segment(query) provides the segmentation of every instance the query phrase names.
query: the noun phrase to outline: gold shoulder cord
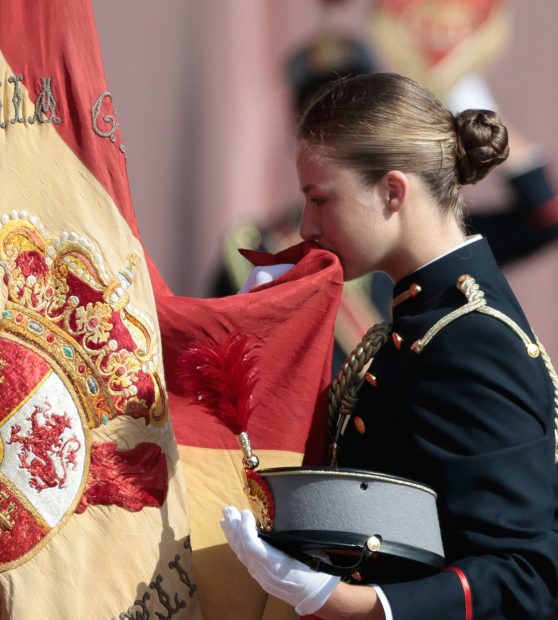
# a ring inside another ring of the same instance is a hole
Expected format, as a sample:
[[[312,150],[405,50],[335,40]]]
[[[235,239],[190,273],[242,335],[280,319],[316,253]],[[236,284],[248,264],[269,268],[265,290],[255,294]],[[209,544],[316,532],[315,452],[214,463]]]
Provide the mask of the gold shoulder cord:
[[[498,319],[507,325],[522,341],[529,356],[535,358],[539,356],[539,347],[531,341],[525,332],[511,319],[503,313],[491,307],[487,306],[484,294],[472,276],[464,275],[457,280],[457,288],[465,295],[467,302],[465,305],[449,313],[432,326],[427,332],[423,338],[417,340],[411,345],[411,349],[418,354],[423,350],[436,334],[449,324],[460,317],[475,311],[492,316]]]
[[[555,417],[554,421],[555,443],[555,463],[558,463],[558,376],[550,358],[544,347],[535,335],[535,337],[539,350],[554,387],[554,397]]]
[[[362,384],[362,370],[372,359],[387,339],[391,325],[386,323],[380,323],[371,328],[357,347],[351,354],[332,383],[329,395],[329,424],[333,438],[330,449],[330,464],[336,465],[339,442],[344,433],[357,401],[357,394]],[[554,402],[555,462],[558,463],[558,376],[542,343],[535,337],[536,342],[532,342],[527,334],[513,320],[503,313],[487,305],[484,294],[472,276],[464,275],[457,280],[457,288],[466,296],[467,304],[449,313],[432,326],[423,337],[414,342],[410,347],[413,352],[420,354],[436,334],[456,319],[475,311],[491,316],[503,322],[521,339],[529,356],[533,358],[541,356],[554,387]]]
[[[362,372],[379,350],[383,344],[387,341],[391,325],[385,322],[377,324],[370,328],[362,340],[352,352],[344,363],[331,385],[329,395],[328,421],[331,434],[333,438],[330,448],[330,465],[336,465],[339,442],[348,424],[357,401],[357,394],[362,384]]]

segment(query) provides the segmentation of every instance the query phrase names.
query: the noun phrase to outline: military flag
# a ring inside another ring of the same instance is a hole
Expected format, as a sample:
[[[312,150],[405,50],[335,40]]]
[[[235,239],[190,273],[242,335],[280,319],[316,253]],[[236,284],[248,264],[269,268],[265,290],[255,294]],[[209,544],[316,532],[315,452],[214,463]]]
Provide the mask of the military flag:
[[[263,466],[297,465],[305,458],[321,463],[325,458],[325,410],[334,317],[341,290],[341,269],[335,257],[310,243],[297,246],[281,257],[251,256],[255,262],[291,261],[296,266],[277,281],[248,293],[223,300],[197,300],[174,297],[142,248],[127,179],[124,143],[105,78],[90,0],[1,0],[0,41],[0,268],[3,280],[0,334],[0,616],[21,619],[99,618],[116,619],[182,618],[195,620],[211,618],[252,620],[290,618],[295,613],[267,596],[243,573],[218,528],[221,507],[232,502],[242,506],[241,453],[232,436],[198,407],[174,376],[181,350],[190,344],[217,341],[233,333],[249,334],[257,349],[259,381],[254,391],[254,412],[250,431]],[[180,446],[178,454],[169,411],[173,416]],[[189,508],[184,473],[189,483]]]
[[[253,448],[263,468],[327,463],[327,397],[330,378],[334,320],[342,290],[342,273],[337,257],[312,244],[302,243],[274,256],[255,252],[247,253],[254,264],[295,263],[294,267],[272,282],[246,293],[218,299],[196,300],[159,295],[157,299],[163,341],[172,416],[188,483],[196,581],[205,619],[285,620],[297,617],[293,609],[266,594],[248,574],[227,545],[218,523],[225,505],[249,506],[244,491],[242,451],[232,432],[213,415],[208,413],[205,403],[192,400],[193,393],[185,391],[181,373],[170,373],[168,369],[180,369],[182,355],[189,346],[223,345],[232,335],[247,337],[254,362],[255,379],[251,416],[247,426]]]
[[[106,83],[90,0],[1,0],[0,7],[0,263],[3,301],[0,327],[0,617],[15,619],[110,618],[201,618],[192,575],[189,521],[184,478],[169,417],[155,302],[129,192],[123,140]]]

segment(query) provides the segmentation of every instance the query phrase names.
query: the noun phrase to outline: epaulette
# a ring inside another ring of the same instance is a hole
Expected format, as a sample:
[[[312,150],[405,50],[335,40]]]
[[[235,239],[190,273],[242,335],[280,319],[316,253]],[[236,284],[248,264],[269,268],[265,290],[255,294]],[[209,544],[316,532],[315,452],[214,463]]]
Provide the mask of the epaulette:
[[[456,285],[458,290],[462,292],[465,296],[467,303],[444,316],[431,327],[423,337],[415,341],[411,346],[411,350],[419,355],[432,339],[443,329],[448,325],[459,318],[473,312],[477,312],[491,316],[499,320],[508,326],[521,340],[524,345],[529,356],[536,359],[540,354],[540,344],[531,341],[529,337],[525,332],[518,324],[505,314],[500,311],[488,306],[483,292],[473,277],[469,275],[463,275],[459,277]]]
[[[558,377],[551,360],[542,344],[535,335],[535,343],[531,340],[527,334],[518,324],[505,314],[487,305],[484,293],[474,278],[469,275],[462,275],[458,280],[456,286],[465,296],[467,303],[444,316],[431,327],[423,337],[415,341],[411,346],[411,350],[419,355],[433,338],[448,325],[459,318],[473,312],[477,312],[491,316],[499,320],[509,327],[520,339],[525,347],[527,354],[532,358],[541,357],[544,363],[554,388],[555,430],[555,462],[558,463]]]

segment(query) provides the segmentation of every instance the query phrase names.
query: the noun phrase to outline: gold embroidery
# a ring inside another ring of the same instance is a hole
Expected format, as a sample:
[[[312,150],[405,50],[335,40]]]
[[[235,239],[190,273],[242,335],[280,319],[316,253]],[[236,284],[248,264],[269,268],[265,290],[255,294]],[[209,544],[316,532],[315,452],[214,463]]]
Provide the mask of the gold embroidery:
[[[2,570],[8,570],[17,566],[31,557],[47,543],[51,539],[48,534],[56,532],[60,524],[53,528],[50,527],[38,511],[19,488],[4,474],[0,474],[0,482],[8,490],[0,492],[1,497],[5,500],[9,499],[9,493],[13,496],[32,517],[34,521],[47,535],[44,539],[27,554],[17,560],[2,565]],[[61,523],[65,522],[73,512],[73,509],[64,517]]]
[[[0,529],[5,530],[11,530],[15,524],[11,518],[11,514],[15,511],[16,505],[12,502],[8,502],[7,506],[3,509],[0,509]],[[0,500],[9,500],[9,495],[5,491],[1,490],[0,493]]]
[[[35,102],[35,111],[33,116],[29,116],[27,120],[31,125],[38,121],[40,124],[49,123],[59,124],[62,122],[60,117],[56,115],[57,102],[52,92],[52,77],[41,77],[41,90]]]
[[[98,426],[120,414],[144,418],[146,422],[163,423],[166,418],[165,393],[158,372],[159,363],[154,328],[150,319],[131,306],[128,292],[133,280],[133,267],[138,258],[132,253],[128,258],[128,262],[115,277],[110,277],[98,252],[90,241],[74,233],[64,232],[51,239],[35,217],[23,212],[13,211],[0,217],[0,264],[4,270],[8,297],[0,322],[0,330],[14,335],[56,359],[63,371],[75,384],[90,427]]]
[[[187,598],[180,598],[179,593],[175,591],[173,599],[170,594],[164,589],[163,583],[164,579],[163,575],[157,575],[154,581],[150,581],[149,588],[156,591],[158,596],[158,600],[147,603],[151,598],[151,594],[146,592],[134,602],[133,606],[126,611],[119,614],[119,620],[149,620],[151,616],[150,608],[152,608],[155,615],[162,620],[164,618],[168,620],[178,613],[184,608],[187,607],[188,599],[192,599],[197,591],[197,587],[188,573],[182,566],[180,562],[181,558],[180,554],[175,554],[174,559],[167,564],[169,568],[176,571],[181,582],[185,585]],[[191,556],[191,552],[190,535],[184,540],[183,545],[188,555]],[[157,610],[160,606],[164,607],[164,611],[165,615]],[[134,609],[134,607],[140,607],[140,610]]]
[[[91,116],[92,128],[95,134],[103,138],[109,138],[112,143],[116,143],[116,132],[120,124],[115,120],[115,112],[111,93],[108,91],[103,91],[96,100],[91,107]],[[102,116],[102,120],[110,126],[104,130],[99,124],[99,117],[101,114],[104,99],[109,99],[112,109],[113,114],[107,113]],[[120,143],[119,150],[124,154],[126,150],[124,145]]]
[[[21,92],[20,82],[24,79],[22,74],[18,74],[8,77],[8,83],[14,84],[14,87],[12,101],[14,109],[14,118],[10,119],[10,124],[20,123],[24,123],[24,118],[20,116],[20,109],[22,104],[23,98]]]
[[[247,477],[245,471],[245,486],[244,490],[247,497],[252,512],[253,512],[259,527],[264,531],[271,531],[273,528],[273,521],[270,516],[270,504],[269,491],[262,486],[263,482],[259,478]]]

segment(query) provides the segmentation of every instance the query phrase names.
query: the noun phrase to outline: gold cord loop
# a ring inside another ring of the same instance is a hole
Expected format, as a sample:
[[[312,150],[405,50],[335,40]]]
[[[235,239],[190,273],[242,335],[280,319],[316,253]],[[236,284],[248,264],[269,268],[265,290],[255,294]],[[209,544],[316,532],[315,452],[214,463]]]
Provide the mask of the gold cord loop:
[[[558,376],[550,358],[545,348],[535,335],[536,342],[542,359],[548,372],[554,388],[554,407],[555,413],[554,422],[555,444],[555,463],[558,463]]]
[[[337,461],[337,451],[340,439],[345,431],[357,401],[357,394],[362,382],[362,372],[379,350],[383,344],[387,341],[391,325],[385,322],[377,324],[370,328],[362,340],[347,358],[331,385],[329,395],[328,423],[332,440],[330,452],[330,464],[335,465]]]

